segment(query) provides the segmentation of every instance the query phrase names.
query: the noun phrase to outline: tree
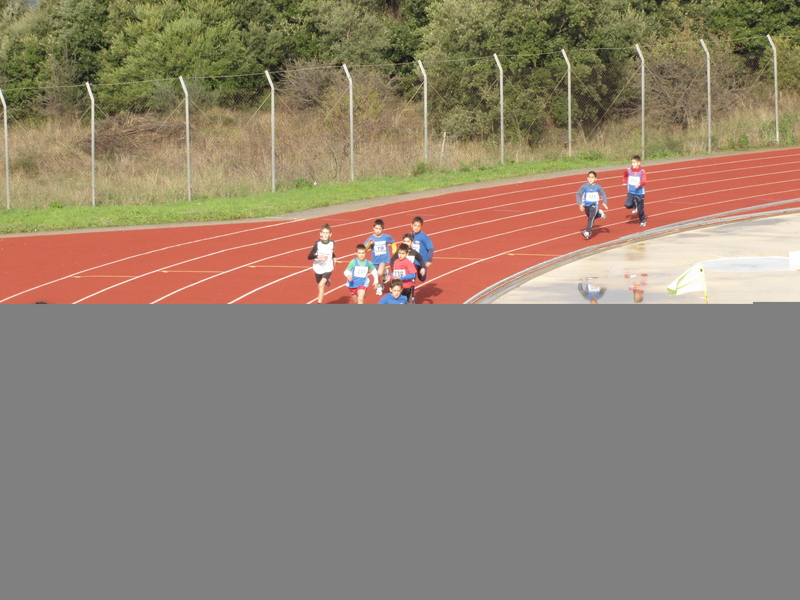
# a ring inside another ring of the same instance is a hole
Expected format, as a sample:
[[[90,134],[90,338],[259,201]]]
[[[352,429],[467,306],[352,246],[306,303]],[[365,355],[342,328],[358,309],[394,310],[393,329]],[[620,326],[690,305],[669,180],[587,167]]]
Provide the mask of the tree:
[[[230,90],[236,88],[236,83],[227,79],[212,79],[216,77],[258,72],[259,68],[253,61],[243,43],[235,22],[225,8],[211,0],[188,0],[181,4],[173,0],[159,4],[137,4],[133,6],[134,17],[114,35],[104,56],[103,83],[137,82],[156,79],[176,79],[180,76],[206,78],[194,82],[199,90]],[[150,84],[115,88],[105,92],[106,100],[118,109],[128,106],[137,110],[161,108],[156,101],[164,92],[164,88]]]

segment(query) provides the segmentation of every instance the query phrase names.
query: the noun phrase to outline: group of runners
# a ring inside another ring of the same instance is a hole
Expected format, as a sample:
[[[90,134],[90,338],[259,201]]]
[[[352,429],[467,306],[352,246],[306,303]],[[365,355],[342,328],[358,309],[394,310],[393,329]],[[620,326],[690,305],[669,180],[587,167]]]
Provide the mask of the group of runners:
[[[419,215],[412,220],[410,232],[404,234],[401,242],[396,242],[391,235],[384,233],[385,223],[379,218],[373,224],[373,232],[363,243],[356,246],[356,256],[349,263],[343,274],[353,303],[364,304],[370,278],[376,295],[380,296],[379,304],[415,304],[414,292],[417,282],[424,282],[433,259],[434,247],[432,241],[422,230],[424,220]],[[320,230],[320,238],[311,249],[307,259],[314,261],[312,265],[318,289],[317,303],[323,303],[325,287],[330,286],[332,274],[337,261],[335,252],[331,226],[325,223]],[[371,251],[371,259],[367,259],[367,251]],[[383,294],[388,284],[388,293]]]
[[[604,210],[608,210],[606,193],[601,185],[596,182],[598,174],[594,171],[589,171],[587,178],[587,183],[583,184],[575,195],[579,208],[587,217],[586,228],[580,233],[587,240],[591,237],[592,229],[596,218],[606,219],[606,215],[600,208],[601,203]],[[640,227],[646,227],[647,219],[644,208],[646,174],[641,165],[641,157],[635,154],[631,160],[631,166],[624,171],[622,180],[627,192],[624,206],[638,216]]]
[[[411,222],[411,231],[403,235],[402,242],[395,242],[391,235],[384,233],[385,223],[380,218],[373,222],[373,232],[363,243],[356,246],[356,256],[349,263],[343,274],[353,303],[364,304],[371,277],[371,286],[380,298],[379,304],[415,304],[414,292],[417,282],[425,282],[433,257],[434,247],[429,236],[422,231],[424,222],[421,216],[416,216]],[[320,230],[320,238],[311,249],[307,259],[313,260],[312,269],[315,275],[318,291],[317,303],[323,303],[325,287],[330,286],[332,274],[337,261],[335,252],[331,226],[325,223]],[[581,234],[587,241],[591,236],[595,218],[605,219],[608,208],[606,192],[597,181],[597,172],[589,171],[586,181],[576,193],[578,208],[587,216],[587,224]],[[646,174],[641,165],[641,157],[636,155],[631,158],[631,166],[624,171],[622,180],[627,192],[624,206],[637,216],[641,227],[646,227],[647,221],[644,206]],[[367,251],[371,251],[371,259],[367,258]],[[383,295],[387,284],[389,292]]]

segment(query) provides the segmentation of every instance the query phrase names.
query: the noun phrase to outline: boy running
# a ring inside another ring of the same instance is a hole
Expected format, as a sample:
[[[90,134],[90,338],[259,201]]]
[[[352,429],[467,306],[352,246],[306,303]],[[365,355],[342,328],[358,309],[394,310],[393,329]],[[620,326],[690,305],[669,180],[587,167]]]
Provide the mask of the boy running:
[[[394,243],[394,239],[389,235],[383,233],[384,223],[382,219],[377,219],[373,225],[373,235],[370,235],[365,242],[365,247],[372,250],[372,262],[377,268],[379,283],[376,289],[376,295],[383,295],[383,283],[388,282],[388,272],[386,268],[391,261],[390,244]]]
[[[382,297],[378,304],[408,304],[408,299],[402,293],[403,288],[400,280],[395,279],[390,282],[390,293]]]
[[[402,243],[409,246],[408,257],[414,264],[417,269],[417,274],[420,281],[423,281],[426,273],[426,269],[424,259],[420,253],[413,249],[412,245],[415,237],[413,233],[406,233],[403,237]],[[392,247],[396,249],[390,261],[394,262],[398,257],[396,247],[399,247],[399,244],[393,244]]]
[[[391,262],[392,275],[392,279],[399,279],[402,283],[402,293],[407,299],[409,304],[414,304],[414,290],[417,270],[412,260],[408,258],[409,246],[403,243],[398,246],[397,253],[397,259]]]
[[[332,234],[332,227],[326,223],[320,228],[320,239],[313,246],[308,256],[308,260],[313,260],[312,269],[315,275],[318,288],[318,304],[323,303],[324,289],[325,286],[330,286],[330,281],[333,269],[336,262],[336,257],[334,251],[334,242],[330,239]]]
[[[377,271],[372,262],[366,259],[366,247],[362,244],[356,245],[356,258],[352,259],[344,273],[351,296],[351,301],[360,304],[364,304],[364,300],[368,283],[369,275],[373,276],[373,285],[377,290],[378,282],[378,276]]]
[[[634,155],[631,160],[631,167],[625,170],[623,177],[623,183],[627,190],[627,194],[625,203],[625,207],[638,215],[639,223],[640,227],[645,227],[647,220],[644,209],[644,205],[646,178],[646,174],[643,168],[641,168],[641,159],[639,155]]]
[[[421,254],[424,262],[420,264],[425,267],[425,271],[419,273],[419,281],[424,282],[427,277],[427,270],[431,265],[433,258],[434,250],[434,246],[429,236],[421,231],[424,223],[422,216],[416,216],[412,221],[411,227],[414,235],[412,248]]]
[[[587,218],[587,222],[586,229],[581,232],[584,238],[588,240],[591,235],[593,225],[596,217],[598,216],[602,219],[606,218],[605,213],[598,208],[602,198],[602,207],[608,210],[606,193],[600,185],[596,183],[597,175],[595,171],[590,171],[587,176],[587,183],[583,184],[576,194],[576,199],[580,210],[586,214]]]

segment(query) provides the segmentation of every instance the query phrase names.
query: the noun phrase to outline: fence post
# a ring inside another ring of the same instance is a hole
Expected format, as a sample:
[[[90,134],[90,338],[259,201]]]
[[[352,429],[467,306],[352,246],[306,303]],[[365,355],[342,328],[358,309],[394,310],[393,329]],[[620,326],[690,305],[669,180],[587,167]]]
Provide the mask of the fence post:
[[[572,157],[572,103],[571,80],[571,64],[564,49],[561,50],[562,54],[567,66],[568,97],[568,156]]]
[[[645,158],[645,62],[643,54],[640,48],[639,44],[635,44],[635,48],[639,56],[641,63],[641,146],[642,144],[641,153],[642,160]]]
[[[8,130],[7,105],[1,88],[0,91],[0,101],[3,107],[4,134],[5,154],[5,165],[6,185],[7,209],[10,209],[11,198],[10,191],[10,176]]]
[[[429,159],[428,136],[428,80],[426,71],[423,66],[422,61],[418,59],[418,64],[423,77],[423,87],[424,103],[423,107],[424,123],[424,159],[427,164]]]
[[[185,98],[185,110],[186,132],[187,165],[187,175],[188,197],[190,202],[192,199],[191,172],[190,145],[190,133],[189,110],[189,97],[188,90],[185,84],[183,77],[179,75],[179,80],[183,89]]]
[[[92,206],[96,206],[96,140],[95,117],[95,99],[89,82],[86,82],[86,85],[90,99],[91,105],[91,178],[92,200]]]
[[[711,78],[710,55],[706,45],[703,39],[701,39],[700,43],[706,55],[707,92],[707,110],[708,132],[708,153],[711,153],[712,149],[711,133],[712,129],[711,124]]]
[[[776,144],[780,145],[779,126],[779,117],[778,94],[778,77],[777,54],[777,49],[770,35],[766,35],[768,41],[772,49],[773,57],[774,87],[775,110],[776,134]]]
[[[500,75],[499,79],[500,101],[500,148],[501,164],[505,164],[504,157],[504,75],[503,68],[496,53],[494,53],[494,58],[499,70]]]
[[[276,192],[276,174],[275,170],[276,164],[275,137],[275,87],[272,79],[267,69],[265,73],[271,89],[271,188],[272,192]]]
[[[349,87],[349,113],[350,135],[350,152],[351,174],[350,180],[354,181],[355,177],[354,162],[354,120],[353,97],[353,84],[351,76],[346,64],[343,64],[342,67],[348,79]]]

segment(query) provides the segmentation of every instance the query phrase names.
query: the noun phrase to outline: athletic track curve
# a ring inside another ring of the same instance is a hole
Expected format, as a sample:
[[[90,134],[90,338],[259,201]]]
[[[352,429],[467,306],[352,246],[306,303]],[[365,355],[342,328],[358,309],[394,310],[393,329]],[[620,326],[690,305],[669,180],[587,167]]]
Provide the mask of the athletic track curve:
[[[111,304],[308,304],[316,302],[316,286],[307,255],[323,222],[331,223],[339,261],[324,302],[342,304],[350,302],[342,271],[354,254],[354,246],[369,237],[373,220],[383,218],[388,233],[397,240],[408,230],[415,214],[425,218],[424,228],[437,248],[427,281],[416,288],[417,304],[461,304],[493,284],[556,257],[627,236],[648,234],[624,206],[623,167],[596,169],[609,198],[608,220],[596,220],[593,237],[587,241],[579,234],[586,221],[575,202],[575,192],[585,180],[584,173],[453,193],[344,212],[323,217],[204,225],[73,232],[60,234],[6,236],[0,238],[0,303]],[[644,165],[648,175],[646,206],[649,229],[736,211],[740,213],[800,207],[800,147],[764,152],[697,158],[687,161]],[[376,303],[378,298],[369,291],[366,303]]]

